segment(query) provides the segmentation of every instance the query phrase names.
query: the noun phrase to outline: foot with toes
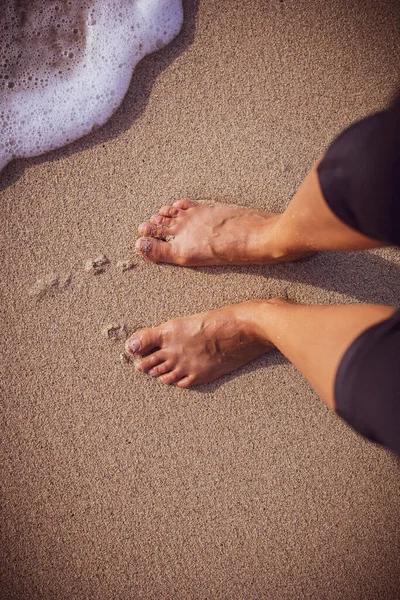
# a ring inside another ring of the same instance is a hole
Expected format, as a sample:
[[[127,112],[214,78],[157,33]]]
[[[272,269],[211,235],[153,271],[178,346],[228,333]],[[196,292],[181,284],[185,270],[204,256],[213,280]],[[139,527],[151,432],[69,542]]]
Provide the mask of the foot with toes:
[[[221,204],[211,205],[195,203],[189,200],[180,200],[171,205],[165,206],[139,227],[140,238],[136,241],[136,249],[142,257],[154,262],[164,262],[187,266],[265,264],[298,259],[305,255],[285,254],[277,244],[280,215],[233,205]],[[128,340],[126,347],[127,351],[142,358],[137,367],[140,371],[159,378],[165,383],[176,383],[180,388],[210,382],[244,365],[272,348],[259,324],[261,313],[270,301],[258,300],[170,321],[156,328],[138,331]]]
[[[255,300],[192,316],[171,320],[155,328],[137,331],[126,343],[126,350],[131,354],[142,357],[137,366],[139,371],[161,379],[166,384],[174,384],[183,388],[210,382],[244,365],[272,349],[272,344],[264,337],[263,329],[260,325],[266,300]]]
[[[284,260],[300,258],[300,256],[283,257],[281,251],[275,246],[276,229],[280,215],[233,205],[221,204],[211,205],[196,203],[189,200],[179,200],[172,205],[162,207],[157,214],[152,216],[149,221],[142,223],[139,227],[140,238],[136,241],[136,250],[142,257],[155,262],[172,263],[185,266],[194,266],[260,264],[276,263]]]

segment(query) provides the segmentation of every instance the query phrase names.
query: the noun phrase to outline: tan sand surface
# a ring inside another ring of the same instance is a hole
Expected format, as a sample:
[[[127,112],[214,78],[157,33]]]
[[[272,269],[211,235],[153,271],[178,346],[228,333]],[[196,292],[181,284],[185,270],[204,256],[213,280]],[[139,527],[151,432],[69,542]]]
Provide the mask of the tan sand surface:
[[[400,253],[395,248],[357,254],[324,254],[302,263],[265,267],[189,269],[148,264],[133,254],[136,227],[161,205],[184,196],[222,200],[272,210],[283,210],[312,164],[340,130],[354,120],[385,105],[395,87],[400,67],[399,5],[396,1],[354,2],[205,0],[185,3],[185,29],[170,46],[140,63],[124,104],[108,125],[72,146],[45,157],[10,164],[0,177],[1,251],[1,500],[0,523],[1,600],[130,600],[391,599],[400,598],[400,467],[394,455],[363,440],[325,407],[302,376],[276,351],[218,382],[188,391],[166,386],[120,362],[124,331],[246,299],[286,294],[297,301],[313,303],[379,302],[400,305]],[[119,262],[133,260],[132,268],[123,272]]]

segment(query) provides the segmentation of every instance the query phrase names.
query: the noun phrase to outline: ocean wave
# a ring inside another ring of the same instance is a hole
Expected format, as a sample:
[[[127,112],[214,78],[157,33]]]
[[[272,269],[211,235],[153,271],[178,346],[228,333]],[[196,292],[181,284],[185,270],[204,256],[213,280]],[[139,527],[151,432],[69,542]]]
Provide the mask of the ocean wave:
[[[5,0],[0,20],[0,170],[13,158],[35,156],[68,144],[104,124],[120,105],[129,85],[134,68],[144,56],[165,46],[179,33],[183,22],[182,0]]]

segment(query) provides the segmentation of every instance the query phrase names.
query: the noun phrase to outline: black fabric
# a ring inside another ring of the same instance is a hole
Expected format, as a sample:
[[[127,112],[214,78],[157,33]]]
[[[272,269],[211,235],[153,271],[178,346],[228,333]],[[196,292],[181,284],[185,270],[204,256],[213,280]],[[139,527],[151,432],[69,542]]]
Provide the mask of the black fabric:
[[[391,106],[386,110],[375,114],[352,125],[337,137],[328,149],[318,167],[319,181],[324,198],[331,209],[341,220],[354,229],[374,239],[396,245],[400,245],[400,93]]]
[[[318,175],[322,193],[327,203],[336,216],[349,226],[373,239],[400,246],[400,92],[389,108],[366,118],[352,125],[335,139],[318,166]],[[335,400],[337,413],[358,432],[372,441],[383,445],[400,454],[400,309],[393,317],[368,329],[355,340],[345,354],[339,366],[335,381]]]
[[[335,381],[335,389],[336,411],[344,419],[358,432],[372,441],[383,445],[400,454],[400,309],[391,318],[369,328],[354,341],[346,352],[339,366]]]

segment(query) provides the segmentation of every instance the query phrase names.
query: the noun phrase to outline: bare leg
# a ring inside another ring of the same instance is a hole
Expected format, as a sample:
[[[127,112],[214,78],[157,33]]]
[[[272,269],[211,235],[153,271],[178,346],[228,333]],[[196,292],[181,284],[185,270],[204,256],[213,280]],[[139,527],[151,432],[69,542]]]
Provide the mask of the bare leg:
[[[397,309],[380,305],[345,305],[341,306],[299,305],[276,299],[268,302],[268,307],[261,316],[262,327],[269,340],[291,361],[308,380],[321,398],[331,409],[335,409],[334,392],[334,383],[337,370],[344,353],[358,336],[364,331],[373,325],[389,318]]]
[[[283,214],[277,214],[231,205],[217,204],[213,206],[195,203],[188,200],[177,201],[174,205],[162,207],[157,215],[153,215],[150,221],[140,224],[139,233],[143,236],[136,241],[136,249],[143,257],[155,262],[168,262],[187,266],[233,264],[265,264],[298,259],[317,251],[358,250],[384,245],[359,233],[343,223],[329,208],[322,195],[315,165],[305,179]]]
[[[293,362],[310,382],[329,407],[334,408],[333,386],[337,368],[345,351],[359,334],[372,325],[389,317],[394,312],[394,308],[372,305],[334,306],[302,306],[275,299],[254,301],[168,322],[156,328],[136,332],[127,343],[127,350],[144,357],[137,368],[142,371],[161,378],[165,383],[177,383],[181,388],[212,381],[246,363],[275,346]],[[163,208],[151,220],[140,227],[140,232],[148,236],[138,240],[137,249],[144,257],[157,262],[171,262],[184,265],[267,263],[294,259],[321,250],[359,250],[384,245],[355,231],[340,221],[327,206],[320,189],[315,165],[283,214],[279,215],[224,205],[213,207],[198,205],[185,200]]]
[[[374,324],[388,318],[395,312],[394,308],[375,305],[309,306],[292,304],[280,299],[251,301],[217,310],[170,321],[156,328],[136,332],[127,343],[127,351],[144,356],[138,366],[139,370],[161,378],[164,383],[175,383],[182,388],[211,381],[247,363],[276,346],[299,369],[330,408],[334,409],[334,381],[337,369],[344,352],[363,331]]]
[[[299,252],[332,251],[352,251],[383,247],[385,244],[361,234],[344,223],[331,211],[322,194],[317,173],[317,163],[312,169],[303,182],[285,211],[279,218],[275,231],[276,240],[282,254],[290,256],[293,251]]]

